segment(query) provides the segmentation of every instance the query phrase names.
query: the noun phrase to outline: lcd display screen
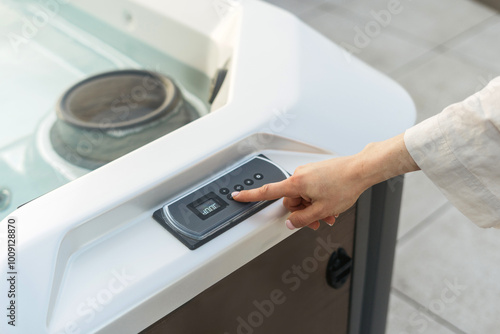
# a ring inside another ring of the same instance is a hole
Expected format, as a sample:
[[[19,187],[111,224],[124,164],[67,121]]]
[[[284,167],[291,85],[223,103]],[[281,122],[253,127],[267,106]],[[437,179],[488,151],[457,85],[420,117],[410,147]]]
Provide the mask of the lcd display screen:
[[[195,209],[203,216],[207,216],[214,212],[215,211],[221,208],[221,205],[214,200],[210,198],[200,204],[195,206]]]
[[[201,219],[204,220],[221,211],[225,208],[228,204],[219,197],[212,192],[197,199],[191,203],[186,206]]]

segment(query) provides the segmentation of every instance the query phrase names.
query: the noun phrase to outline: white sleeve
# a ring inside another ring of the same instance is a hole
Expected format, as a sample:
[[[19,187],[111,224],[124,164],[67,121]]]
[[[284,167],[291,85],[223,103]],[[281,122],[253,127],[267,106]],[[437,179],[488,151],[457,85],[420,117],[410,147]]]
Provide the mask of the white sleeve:
[[[407,130],[404,137],[406,146],[410,154],[421,169],[440,189],[450,201],[465,215],[476,224],[482,227],[495,227],[500,228],[500,76],[488,83],[484,89],[460,103],[451,105],[438,114]]]

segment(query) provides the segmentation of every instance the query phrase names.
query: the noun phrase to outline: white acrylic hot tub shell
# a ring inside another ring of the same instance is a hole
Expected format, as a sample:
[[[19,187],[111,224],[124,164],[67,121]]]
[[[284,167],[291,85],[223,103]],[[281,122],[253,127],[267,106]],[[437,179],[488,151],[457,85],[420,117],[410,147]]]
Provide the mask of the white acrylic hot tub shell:
[[[291,172],[299,165],[337,155],[354,154],[370,142],[382,140],[400,133],[414,123],[414,106],[406,92],[391,80],[354,58],[288,13],[257,1],[246,1],[237,6],[233,18],[222,17],[216,13],[203,17],[203,10],[214,10],[212,1],[136,1],[103,3],[100,13],[112,21],[118,6],[129,7],[151,17],[148,29],[159,26],[162,15],[176,15],[193,29],[193,36],[204,33],[213,37],[211,44],[203,46],[215,60],[195,64],[200,57],[191,60],[192,65],[209,72],[215,71],[222,53],[228,52],[223,43],[228,34],[221,26],[230,24],[237,38],[232,51],[231,83],[226,104],[216,111],[107,165],[35,200],[12,213],[18,222],[18,319],[16,328],[0,323],[1,333],[136,333],[167,314],[291,234],[284,226],[286,210],[277,202],[194,251],[190,251],[152,219],[152,213],[171,198],[251,154],[262,152]],[[161,31],[157,31],[147,42],[161,46]],[[96,1],[78,3],[90,11]],[[91,309],[93,297],[97,300],[97,308]],[[5,243],[5,219],[1,226]],[[140,34],[144,31],[137,28],[132,34]],[[7,272],[3,256],[2,271]],[[169,11],[175,5],[179,10]]]

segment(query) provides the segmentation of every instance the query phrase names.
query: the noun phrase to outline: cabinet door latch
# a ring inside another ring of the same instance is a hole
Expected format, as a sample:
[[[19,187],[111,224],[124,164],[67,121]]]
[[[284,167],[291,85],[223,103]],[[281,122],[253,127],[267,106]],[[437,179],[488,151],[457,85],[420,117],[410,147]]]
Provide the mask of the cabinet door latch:
[[[335,289],[339,289],[344,285],[348,278],[350,273],[351,273],[352,261],[351,257],[349,257],[346,251],[342,248],[338,248],[337,251],[334,251],[331,256],[327,265],[326,276],[328,284]]]

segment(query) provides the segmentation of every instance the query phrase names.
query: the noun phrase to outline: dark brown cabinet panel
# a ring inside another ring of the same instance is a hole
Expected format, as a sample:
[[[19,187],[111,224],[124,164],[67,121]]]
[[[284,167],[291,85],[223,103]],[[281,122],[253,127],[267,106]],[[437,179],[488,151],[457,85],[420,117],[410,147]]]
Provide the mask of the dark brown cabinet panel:
[[[355,206],[339,217],[334,226],[330,227],[323,223],[317,232],[306,228],[300,230],[237,270],[143,331],[144,334],[158,334],[162,333],[181,334],[270,334],[278,333],[303,334],[347,333],[348,326],[350,291],[350,275],[344,285],[337,289],[330,287],[326,280],[326,267],[332,252],[341,247],[352,257],[355,225]]]

